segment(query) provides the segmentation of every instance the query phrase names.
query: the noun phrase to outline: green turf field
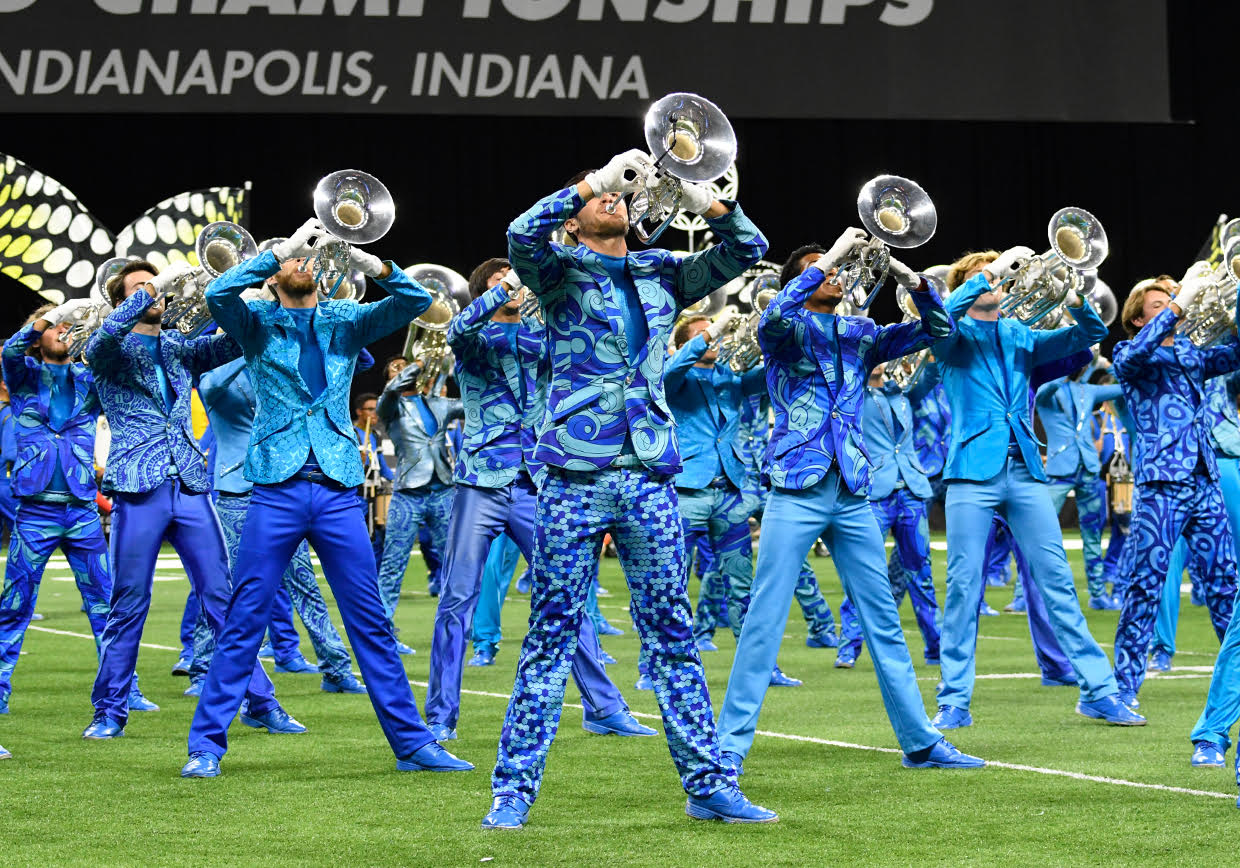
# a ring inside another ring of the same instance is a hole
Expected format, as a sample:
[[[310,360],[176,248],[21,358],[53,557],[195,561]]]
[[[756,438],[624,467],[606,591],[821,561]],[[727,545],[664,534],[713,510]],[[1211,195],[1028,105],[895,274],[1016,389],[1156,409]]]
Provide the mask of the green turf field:
[[[716,865],[1234,865],[1235,783],[1232,770],[1191,770],[1187,735],[1202,707],[1216,644],[1203,610],[1183,605],[1177,671],[1149,680],[1140,698],[1151,725],[1140,729],[1111,728],[1073,714],[1076,689],[1039,687],[1024,616],[982,618],[973,727],[953,734],[957,746],[993,761],[1044,770],[993,767],[973,772],[912,771],[901,768],[867,654],[854,670],[833,670],[834,651],[805,648],[805,625],[797,611],[790,618],[780,666],[807,683],[799,689],[771,689],[742,783],[750,798],[781,813],[778,825],[748,827],[691,821],[664,741],[591,736],[580,729],[580,707],[567,706],[538,803],[524,832],[482,832],[478,826],[490,803],[489,774],[528,610],[528,598],[511,593],[503,622],[509,635],[493,668],[466,668],[460,739],[449,748],[478,765],[476,772],[450,775],[399,774],[365,697],[323,694],[316,675],[274,675],[278,697],[311,731],[302,736],[272,736],[235,724],[220,779],[179,779],[193,700],[180,696],[187,680],[169,677],[187,585],[171,567],[161,569],[139,663],[143,690],[163,711],[132,716],[125,739],[83,742],[95,657],[80,599],[65,570],[49,571],[37,608],[47,616],[30,631],[16,675],[11,714],[0,718],[0,741],[15,757],[0,764],[0,865],[122,864],[523,865],[567,864]],[[620,662],[609,668],[635,712],[657,716],[653,694],[634,691],[638,644],[624,611],[626,596],[616,560],[602,566],[604,614],[627,633],[603,643]],[[412,561],[398,617],[403,639],[419,651],[405,661],[420,705],[424,697],[434,600],[426,596],[422,561]],[[715,701],[722,699],[734,645],[731,636],[719,634],[720,653],[703,655]],[[820,580],[835,611],[842,595],[830,559],[815,559]],[[1087,612],[1095,636],[1110,648],[1117,614]],[[914,661],[921,659],[921,643],[907,602],[901,612]],[[931,709],[936,670],[917,665],[924,698]],[[1010,600],[1011,588],[994,588],[987,600],[998,609]],[[933,555],[941,588],[944,554]],[[1080,549],[1068,552],[1080,574]],[[1085,780],[1047,770],[1113,780]],[[570,682],[567,703],[579,700]]]

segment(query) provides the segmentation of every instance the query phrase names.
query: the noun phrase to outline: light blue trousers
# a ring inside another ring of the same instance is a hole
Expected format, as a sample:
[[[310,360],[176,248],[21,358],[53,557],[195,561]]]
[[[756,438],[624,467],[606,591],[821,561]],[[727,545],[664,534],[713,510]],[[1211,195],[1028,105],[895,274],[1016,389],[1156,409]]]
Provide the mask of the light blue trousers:
[[[501,533],[491,544],[483,570],[479,596],[472,620],[471,637],[475,652],[488,649],[493,656],[502,638],[501,623],[501,610],[516,567],[521,555],[518,545],[505,533]]]
[[[885,708],[901,748],[907,753],[928,748],[943,738],[927,717],[888,578],[882,537],[868,500],[850,492],[835,469],[825,479],[810,488],[798,491],[775,489],[767,501],[751,602],[742,628],[718,724],[721,750],[746,756],[752,744],[759,714],[783,636],[800,567],[816,539],[821,537],[831,551],[845,592],[857,609],[864,641],[869,646]]]

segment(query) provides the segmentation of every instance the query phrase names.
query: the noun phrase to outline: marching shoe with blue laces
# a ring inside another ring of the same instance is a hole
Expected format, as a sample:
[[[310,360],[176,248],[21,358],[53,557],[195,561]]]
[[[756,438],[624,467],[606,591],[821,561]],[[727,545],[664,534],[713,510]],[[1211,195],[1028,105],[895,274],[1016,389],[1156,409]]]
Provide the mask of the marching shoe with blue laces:
[[[744,758],[738,753],[724,750],[721,754],[721,760],[724,766],[734,769],[735,773],[739,776],[744,774],[743,765]]]
[[[124,725],[114,719],[107,717],[105,712],[96,712],[91,724],[81,733],[84,739],[101,740],[124,737]]]
[[[841,645],[837,653],[837,657],[833,664],[835,668],[842,668],[851,669],[855,667],[857,652],[853,649],[851,645]]]
[[[604,649],[600,649],[599,661],[606,665],[615,665],[618,661]]]
[[[1131,691],[1125,691],[1121,690],[1118,696],[1121,703],[1131,709],[1135,711],[1140,708],[1140,702],[1135,692]]]
[[[482,829],[517,830],[522,828],[528,820],[530,805],[514,795],[502,795],[494,798],[490,810],[483,820],[481,825]]]
[[[190,686],[183,692],[183,696],[192,697],[197,697],[201,696],[205,676],[198,676],[196,677],[191,677]]]
[[[788,676],[782,672],[777,665],[772,671],[770,681],[770,686],[789,687],[798,687],[803,684],[802,680]]]
[[[180,774],[184,778],[205,778],[220,776],[220,765],[219,758],[214,754],[204,751],[197,751],[189,755],[190,759],[183,767]]]
[[[1148,667],[1151,671],[1164,672],[1170,671],[1171,667],[1171,655],[1165,650],[1157,647],[1150,656]]]
[[[967,727],[972,725],[973,721],[970,712],[966,709],[962,709],[948,705],[941,705],[932,721],[932,725],[941,731]]]
[[[264,641],[260,647],[258,654],[258,658],[263,658],[274,659],[274,651],[270,641]]]
[[[494,665],[495,659],[495,652],[489,649],[485,649],[479,648],[467,663],[468,666],[479,667]]]
[[[137,686],[132,686],[128,696],[127,703],[130,711],[155,712],[160,710],[159,706],[145,697]]]
[[[190,669],[192,662],[191,657],[182,655],[173,666],[170,673],[174,676],[188,677],[190,674]]]
[[[978,757],[965,754],[945,739],[940,739],[937,743],[926,749],[904,754],[901,764],[906,768],[920,769],[927,768],[946,768],[969,769],[985,767],[985,761]]]
[[[352,672],[337,675],[328,673],[323,674],[321,685],[321,691],[331,693],[358,694],[368,694],[367,689]]]
[[[597,634],[601,636],[613,636],[624,635],[625,631],[610,624],[606,619],[602,619],[596,630]]]
[[[710,636],[702,636],[695,641],[698,652],[718,652],[718,647]]]
[[[435,742],[431,742],[405,758],[398,758],[396,766],[398,771],[417,771],[448,772],[467,771],[475,769],[474,765],[453,755]]]
[[[436,723],[432,723],[427,725],[436,742],[455,740],[459,737],[455,730],[445,724]]]
[[[639,673],[639,677],[635,683],[635,689],[640,690],[653,691],[653,683],[651,678],[648,673]]]
[[[0,746],[0,760],[8,759],[12,758],[11,752],[6,749],[2,746]]]
[[[593,719],[583,713],[583,729],[594,734],[641,737],[658,735],[657,731],[638,722],[628,710],[623,709],[601,718]]]
[[[807,636],[806,643],[806,647],[817,648],[837,648],[839,645],[839,638],[833,631],[825,631],[820,633],[813,633]]]
[[[1146,718],[1142,716],[1131,708],[1123,703],[1118,694],[1112,694],[1092,701],[1079,701],[1076,706],[1077,713],[1092,719],[1100,719],[1113,725],[1128,726],[1142,726],[1147,724]]]
[[[770,823],[778,821],[778,815],[774,812],[754,804],[735,786],[728,786],[705,797],[689,796],[685,808],[686,814],[692,818],[707,820],[720,820],[726,823]]]
[[[277,706],[269,711],[262,714],[250,714],[248,707],[242,709],[240,719],[243,724],[255,728],[265,728],[269,734],[299,734],[307,732],[307,728],[289,715],[283,708]]]
[[[295,656],[284,661],[278,661],[274,668],[276,672],[280,673],[295,674],[318,673],[320,669],[308,661],[300,653]]]
[[[1000,615],[1000,613],[983,600],[979,606],[978,615],[986,617],[996,617]]]
[[[1192,767],[1201,768],[1222,768],[1225,764],[1225,751],[1218,745],[1207,740],[1194,741],[1194,751],[1191,757],[1190,763]]]

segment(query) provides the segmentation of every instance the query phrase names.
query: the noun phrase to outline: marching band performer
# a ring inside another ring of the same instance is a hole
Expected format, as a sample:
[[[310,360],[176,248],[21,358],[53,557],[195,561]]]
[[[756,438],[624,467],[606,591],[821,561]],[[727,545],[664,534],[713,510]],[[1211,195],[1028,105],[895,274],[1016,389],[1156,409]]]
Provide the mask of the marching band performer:
[[[87,341],[85,353],[112,436],[102,487],[114,497],[110,550],[114,574],[110,609],[101,642],[100,664],[92,695],[95,715],[82,737],[100,740],[122,736],[128,715],[127,694],[150,601],[155,567],[161,544],[167,539],[180,557],[212,632],[218,637],[229,605],[230,574],[227,550],[209,493],[211,486],[203,456],[193,436],[190,419],[192,381],[206,371],[240,356],[240,346],[225,334],[188,339],[161,328],[165,293],[190,270],[184,263],[159,270],[147,261],[133,260],[106,284],[113,310]],[[270,680],[253,655],[246,663],[239,687],[249,692],[249,723],[276,732],[302,729],[277,703]]]
[[[461,400],[420,393],[414,386],[422,367],[408,364],[403,358],[390,360],[384,369],[389,378],[377,404],[376,413],[395,449],[397,464],[379,571],[379,586],[385,609],[395,632],[395,614],[405,573],[420,528],[427,527],[431,536],[431,547],[442,552],[446,544],[455,490],[447,445],[449,424],[465,415]],[[414,650],[398,639],[397,647],[401,654],[411,654]],[[376,451],[371,460],[386,465]]]
[[[460,711],[460,689],[466,639],[481,590],[482,573],[493,538],[505,533],[514,540],[529,563],[534,559],[536,480],[542,479],[542,467],[535,455],[536,436],[546,405],[547,373],[546,328],[533,317],[521,317],[522,289],[507,260],[489,258],[471,273],[469,288],[473,301],[452,321],[446,338],[456,357],[455,369],[466,408],[466,433],[456,466],[457,495],[452,511],[441,592],[435,618],[426,709],[428,723],[438,740],[453,739]],[[572,659],[572,673],[581,693],[584,707],[583,728],[592,733],[655,737],[656,731],[637,722],[606,672],[593,623],[583,608],[579,616],[580,639]]]
[[[1216,633],[1222,641],[1232,618],[1236,588],[1236,551],[1222,494],[1218,464],[1210,434],[1205,380],[1240,369],[1240,344],[1234,335],[1203,349],[1175,332],[1178,322],[1208,282],[1203,279],[1187,279],[1177,293],[1174,280],[1165,276],[1137,283],[1123,306],[1122,322],[1130,339],[1115,345],[1113,368],[1133,423],[1134,476],[1133,511],[1121,571],[1131,576],[1124,598],[1115,638],[1115,675],[1128,703],[1134,705],[1143,680],[1153,626],[1174,544],[1183,536],[1187,541]]]
[[[58,306],[44,305],[28,317],[24,326],[5,343],[3,353],[4,377],[11,391],[16,451],[12,484],[17,506],[0,602],[0,714],[8,713],[13,671],[32,615],[45,566],[54,549],[62,547],[73,572],[98,647],[107,621],[112,586],[107,547],[95,502],[97,490],[93,460],[96,420],[101,409],[92,374],[85,365],[70,362],[64,337],[75,310],[93,304],[90,300],[75,299]],[[159,708],[140,693],[135,678],[129,686],[128,709],[155,712]]]
[[[227,729],[242,700],[247,673],[256,656],[282,573],[303,539],[314,547],[336,600],[380,724],[397,757],[397,770],[459,771],[473,768],[438,746],[420,718],[379,594],[376,565],[354,488],[362,482],[361,462],[347,412],[349,389],[360,348],[406,324],[430,304],[429,294],[394,266],[356,248],[350,248],[350,266],[379,281],[391,295],[368,305],[335,300],[319,303],[315,278],[304,261],[313,251],[312,240],[328,234],[320,224],[310,219],[289,238],[226,271],[207,286],[206,297],[214,320],[241,345],[259,404],[244,473],[255,485],[238,549],[235,592],[192,723],[183,777],[215,777],[227,746]],[[277,301],[243,301],[243,289],[274,276]]]
[[[628,213],[621,194],[634,191],[652,168],[646,155],[636,150],[615,156],[607,165],[539,201],[509,226],[509,258],[523,284],[539,296],[547,324],[551,372],[547,412],[534,455],[547,466],[547,478],[537,494],[532,612],[500,741],[492,787],[495,799],[482,825],[487,828],[521,828],[539,789],[546,758],[558,724],[569,663],[577,645],[582,612],[605,534],[611,531],[631,590],[631,614],[645,650],[672,757],[689,798],[685,811],[693,818],[772,823],[778,815],[748,801],[721,760],[704,672],[693,640],[680,517],[671,476],[681,468],[673,422],[662,388],[668,338],[680,310],[742,273],[765,253],[767,242],[734,202],[715,201],[705,188],[685,183],[681,206],[704,216],[719,244],[686,258],[655,248],[632,254],[627,250]],[[550,235],[562,225],[574,247],[553,243]]]
[[[822,537],[831,551],[845,591],[857,607],[863,633],[869,643],[884,704],[902,750],[905,767],[981,767],[985,762],[955,749],[928,721],[886,574],[884,549],[875,517],[865,496],[873,473],[863,440],[860,417],[866,378],[874,365],[914,351],[954,332],[954,326],[929,284],[892,257],[889,269],[910,293],[922,317],[917,321],[878,328],[869,318],[836,316],[843,289],[835,280],[839,268],[867,241],[864,231],[850,228],[781,290],[762,316],[759,333],[776,420],[771,438],[769,475],[773,489],[766,506],[753,595],[738,644],[718,725],[725,758],[738,772],[751,746],[769,677],[784,631],[797,570],[816,539]]]
[[[983,558],[994,511],[1002,509],[1018,544],[1027,558],[1058,640],[1075,671],[1082,695],[1075,709],[1084,716],[1122,725],[1144,725],[1145,719],[1122,704],[1107,657],[1090,634],[1081,611],[1031,424],[1029,381],[1035,367],[1087,349],[1106,336],[1106,328],[1094,310],[1074,294],[1067,307],[1077,325],[1050,331],[1033,330],[1013,318],[1000,318],[998,286],[1015,271],[1019,261],[1034,254],[1027,248],[1015,247],[1002,254],[991,252],[970,254],[957,261],[949,271],[947,311],[957,320],[957,332],[934,347],[951,404],[953,435],[944,476],[948,483],[947,510],[948,579],[942,638],[941,675],[935,726],[948,729],[972,725],[969,709],[974,683],[978,601],[981,592]]]

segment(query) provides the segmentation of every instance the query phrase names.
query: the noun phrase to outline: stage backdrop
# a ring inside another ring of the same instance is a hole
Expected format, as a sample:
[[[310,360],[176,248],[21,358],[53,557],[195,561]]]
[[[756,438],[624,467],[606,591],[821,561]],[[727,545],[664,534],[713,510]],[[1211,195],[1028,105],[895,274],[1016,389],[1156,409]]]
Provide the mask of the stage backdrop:
[[[1022,3],[988,0],[166,0],[0,0],[0,112],[338,112],[571,116],[633,116],[667,91],[697,91],[737,118],[995,119],[1162,122],[1170,119],[1165,0],[1044,0]]]

